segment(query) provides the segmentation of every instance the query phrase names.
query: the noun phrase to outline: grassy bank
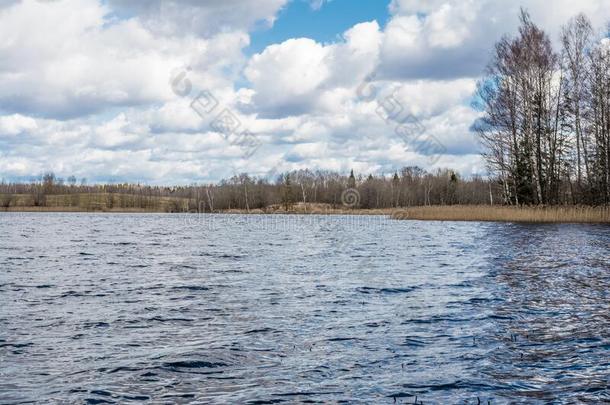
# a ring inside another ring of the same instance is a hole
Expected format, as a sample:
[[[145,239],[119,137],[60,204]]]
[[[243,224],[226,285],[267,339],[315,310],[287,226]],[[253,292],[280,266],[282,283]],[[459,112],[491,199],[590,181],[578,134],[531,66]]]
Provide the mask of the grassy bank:
[[[46,195],[44,205],[35,205],[33,197],[27,194],[16,194],[11,196],[11,202],[9,206],[0,206],[0,212],[103,212],[126,213],[178,213],[197,212],[197,204],[195,200],[186,198],[147,196],[124,194],[96,193],[75,193],[63,195]],[[295,203],[290,206],[287,211],[283,205],[276,204],[267,206],[263,209],[231,209],[214,211],[219,213],[234,214],[304,214],[327,215],[390,215],[396,210],[392,209],[362,209],[350,208],[339,204],[334,206],[329,204],[311,203]]]
[[[26,194],[12,194],[9,206],[0,207],[0,211],[17,212],[135,212],[145,213],[184,212],[188,210],[189,200],[182,198],[162,197],[112,193],[73,193],[71,194],[64,194],[48,195],[44,197],[44,202],[37,205],[32,195]]]
[[[179,213],[183,214],[190,213],[196,214],[197,210],[189,208],[189,201],[185,199],[177,199],[173,201],[159,201],[152,203],[147,207],[127,207],[105,204],[102,197],[97,196],[93,198],[89,197],[83,199],[81,204],[68,205],[56,204],[52,205],[47,202],[45,206],[37,206],[24,204],[7,207],[0,207],[0,212],[81,212],[136,213]],[[214,213],[227,214],[280,215],[285,214],[302,215],[381,215],[390,216],[397,210],[393,209],[361,209],[321,204],[305,204],[299,203],[286,210],[282,205],[271,205],[263,209],[231,209],[214,211]],[[97,202],[91,204],[92,200]]]
[[[572,206],[550,207],[519,207],[491,206],[428,206],[426,207],[416,207],[398,210],[391,216],[395,219],[404,220],[431,220],[454,221],[484,221],[538,223],[610,223],[610,207],[586,207]]]
[[[610,223],[610,207],[563,206],[559,207],[520,207],[463,205],[445,206],[429,206],[393,209],[366,209],[350,208],[346,206],[314,203],[295,203],[287,211],[283,205],[271,205],[263,209],[234,209],[218,211],[219,213],[234,214],[302,214],[325,215],[386,215],[399,220],[478,221],[521,222],[542,223]],[[146,197],[126,194],[92,193],[77,193],[66,195],[50,195],[45,198],[44,206],[36,206],[30,195],[13,195],[10,207],[0,207],[0,211],[17,212],[100,212],[123,213],[174,213],[197,212],[191,208],[198,206],[194,200],[185,198],[162,197],[150,196]]]

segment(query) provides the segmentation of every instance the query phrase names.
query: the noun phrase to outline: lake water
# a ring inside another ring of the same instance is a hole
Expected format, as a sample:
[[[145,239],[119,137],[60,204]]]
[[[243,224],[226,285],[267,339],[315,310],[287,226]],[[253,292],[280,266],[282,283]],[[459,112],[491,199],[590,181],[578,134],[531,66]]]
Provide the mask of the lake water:
[[[610,227],[592,225],[519,225],[515,224],[394,221],[381,217],[300,216],[218,216],[2,213],[0,217],[0,403],[120,403],[140,401],[154,403],[414,403],[416,397],[425,404],[597,403],[610,401]]]

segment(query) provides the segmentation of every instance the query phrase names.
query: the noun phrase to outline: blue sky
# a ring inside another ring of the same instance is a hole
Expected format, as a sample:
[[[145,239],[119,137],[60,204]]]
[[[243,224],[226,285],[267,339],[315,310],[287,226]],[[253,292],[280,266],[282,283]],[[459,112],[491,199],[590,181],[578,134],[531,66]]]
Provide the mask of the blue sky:
[[[280,43],[291,38],[307,37],[322,43],[335,42],[343,32],[358,23],[375,20],[383,27],[389,17],[389,0],[334,0],[321,4],[319,8],[315,7],[308,0],[294,0],[289,3],[278,13],[276,22],[271,28],[259,23],[251,35],[251,45],[245,50],[249,54],[261,52],[267,46],[274,43]]]
[[[429,171],[451,167],[464,176],[487,173],[472,125],[482,114],[470,105],[496,41],[504,35],[516,33],[520,6],[527,8],[533,19],[557,45],[562,24],[581,11],[589,16],[600,33],[610,19],[608,0],[556,0],[550,13],[547,0],[299,0],[57,0],[53,1],[13,0],[0,3],[0,180],[33,179],[51,170],[64,179],[72,175],[98,182],[110,181],[168,185],[216,182],[241,172],[267,177],[269,173],[308,168],[364,175],[388,175],[405,166],[419,166]],[[388,112],[416,118],[418,130],[399,128],[397,119],[388,119]],[[245,133],[260,147],[248,151],[239,139]],[[209,103],[198,111],[192,106],[204,93]],[[376,89],[374,97],[362,97],[362,90]],[[420,147],[427,142],[439,147]]]

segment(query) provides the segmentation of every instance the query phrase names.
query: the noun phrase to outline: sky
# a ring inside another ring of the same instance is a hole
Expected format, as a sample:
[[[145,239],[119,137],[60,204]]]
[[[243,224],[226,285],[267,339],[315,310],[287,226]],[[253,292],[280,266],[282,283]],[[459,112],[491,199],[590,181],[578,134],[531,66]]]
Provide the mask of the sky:
[[[209,183],[243,172],[268,177],[278,172],[308,168],[366,175],[390,174],[400,167],[417,165],[428,170],[451,167],[464,176],[487,173],[472,125],[482,114],[472,106],[473,95],[497,40],[517,30],[519,7],[524,7],[557,44],[562,24],[579,12],[585,12],[600,31],[610,19],[608,0],[555,0],[550,7],[548,0],[381,0],[153,0],[145,2],[122,0],[0,0],[0,180],[25,182],[52,170],[59,177],[77,176],[91,182],[134,182],[163,185]]]

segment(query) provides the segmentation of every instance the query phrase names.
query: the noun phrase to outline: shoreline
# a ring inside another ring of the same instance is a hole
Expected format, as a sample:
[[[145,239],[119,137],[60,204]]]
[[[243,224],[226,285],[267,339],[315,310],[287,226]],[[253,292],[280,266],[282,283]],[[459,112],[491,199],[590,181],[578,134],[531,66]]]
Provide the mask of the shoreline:
[[[326,208],[312,207],[308,209],[302,208],[291,210],[262,210],[258,209],[248,210],[235,209],[211,212],[170,212],[158,210],[150,210],[138,208],[88,209],[80,207],[37,207],[23,206],[4,208],[0,208],[0,213],[6,212],[13,213],[80,213],[103,214],[150,214],[195,215],[199,214],[212,215],[261,215],[265,216],[294,215],[320,215],[361,216],[387,216],[394,220],[405,220],[455,222],[492,222],[515,223],[577,223],[610,224],[610,207],[606,206],[597,207],[575,206],[535,207],[484,206],[453,205],[455,206],[427,206],[385,209],[333,208]]]
[[[357,215],[362,216],[368,215],[379,216],[391,216],[398,211],[395,209],[333,209],[322,210],[318,209],[304,210],[268,210],[266,211],[257,209],[249,210],[235,209],[210,212],[184,211],[171,212],[160,210],[151,210],[135,208],[131,209],[120,208],[114,209],[99,209],[89,210],[84,208],[74,207],[11,207],[9,208],[0,208],[0,213],[80,213],[103,214],[157,214],[180,215],[243,215],[269,216],[292,215],[338,215],[353,216]]]

